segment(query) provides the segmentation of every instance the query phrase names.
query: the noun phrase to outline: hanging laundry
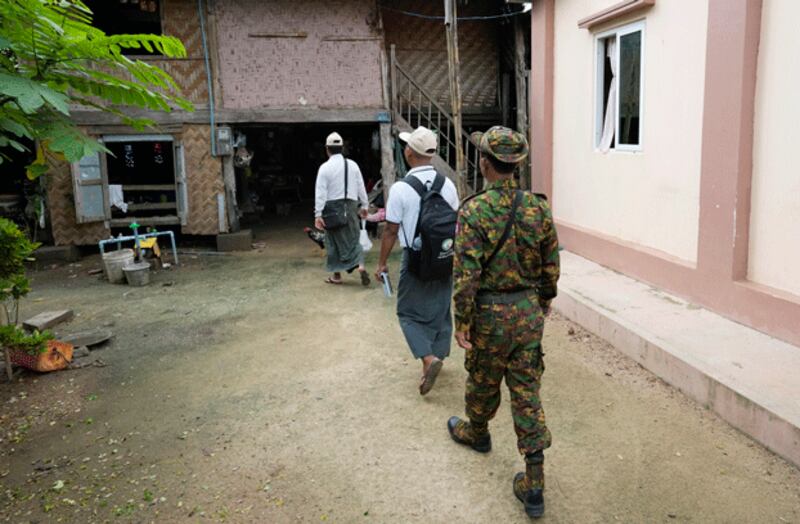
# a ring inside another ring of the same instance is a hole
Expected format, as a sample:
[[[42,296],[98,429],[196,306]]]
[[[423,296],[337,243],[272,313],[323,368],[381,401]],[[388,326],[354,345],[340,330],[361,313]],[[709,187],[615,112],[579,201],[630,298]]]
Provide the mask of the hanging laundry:
[[[127,213],[128,205],[124,200],[123,189],[122,185],[111,184],[108,186],[109,194],[109,199],[110,205],[117,208],[123,212],[123,213]]]

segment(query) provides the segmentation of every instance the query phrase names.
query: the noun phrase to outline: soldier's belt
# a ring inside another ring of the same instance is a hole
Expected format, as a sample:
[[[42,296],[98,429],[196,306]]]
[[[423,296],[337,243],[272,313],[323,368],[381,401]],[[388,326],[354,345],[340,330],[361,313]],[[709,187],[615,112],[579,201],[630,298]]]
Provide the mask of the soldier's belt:
[[[529,298],[536,293],[536,289],[526,289],[512,292],[502,293],[479,292],[477,295],[475,300],[478,305],[503,305],[514,304],[522,300]]]

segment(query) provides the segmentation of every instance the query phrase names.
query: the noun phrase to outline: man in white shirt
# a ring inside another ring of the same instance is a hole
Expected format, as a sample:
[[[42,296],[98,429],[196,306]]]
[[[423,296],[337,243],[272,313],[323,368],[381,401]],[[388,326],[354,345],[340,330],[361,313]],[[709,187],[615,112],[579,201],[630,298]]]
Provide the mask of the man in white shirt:
[[[362,174],[357,163],[342,156],[343,138],[335,131],[326,138],[326,149],[329,159],[320,166],[316,180],[315,197],[315,225],[318,229],[326,231],[325,246],[327,254],[326,269],[334,274],[325,281],[330,284],[342,284],[341,271],[351,272],[358,267],[362,284],[368,287],[370,280],[364,266],[364,255],[359,241],[360,233],[360,219],[367,216],[368,199]],[[346,224],[327,231],[323,213],[327,204],[338,206],[343,211]]]
[[[387,261],[393,247],[398,238],[404,250],[398,285],[397,313],[402,331],[413,355],[422,361],[422,376],[419,388],[420,394],[426,395],[433,386],[445,358],[449,356],[452,331],[451,300],[452,290],[452,277],[445,280],[423,281],[408,270],[408,249],[419,248],[419,240],[415,238],[420,209],[421,197],[410,184],[400,182],[393,185],[390,190],[386,208],[386,225],[383,235],[380,256],[376,276],[387,271]],[[435,134],[427,128],[419,127],[411,133],[400,133],[400,139],[405,142],[404,155],[411,169],[405,177],[416,177],[429,191],[437,174],[431,163],[437,149],[437,139]],[[440,194],[454,210],[458,209],[459,201],[456,187],[451,180],[445,179]]]

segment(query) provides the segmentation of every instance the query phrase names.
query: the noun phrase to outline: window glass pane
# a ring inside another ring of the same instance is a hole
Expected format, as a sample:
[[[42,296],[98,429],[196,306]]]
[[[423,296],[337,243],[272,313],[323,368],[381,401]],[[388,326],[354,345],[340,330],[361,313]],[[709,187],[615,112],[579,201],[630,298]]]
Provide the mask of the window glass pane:
[[[101,176],[100,166],[92,166],[80,165],[80,176],[81,180],[100,180]]]
[[[617,143],[627,145],[638,145],[640,141],[640,119],[641,51],[641,30],[620,37],[619,92],[619,135]]]
[[[80,186],[81,196],[81,215],[88,218],[104,217],[104,210],[103,185],[92,185],[88,186]]]
[[[602,57],[603,61],[602,70],[602,93],[603,115],[605,115],[607,108],[610,88],[614,75],[611,65],[611,59],[608,55],[609,46],[613,40],[614,37],[610,37],[602,40]]]
[[[82,158],[79,162],[80,166],[99,166],[100,164],[99,154],[92,154]]]
[[[596,146],[605,151],[613,147],[616,113],[616,88],[611,89],[617,72],[614,63],[616,52],[616,35],[603,39],[599,41],[599,62],[598,79],[599,83],[597,87],[599,95],[598,105],[603,109],[598,117],[596,134],[597,138]]]

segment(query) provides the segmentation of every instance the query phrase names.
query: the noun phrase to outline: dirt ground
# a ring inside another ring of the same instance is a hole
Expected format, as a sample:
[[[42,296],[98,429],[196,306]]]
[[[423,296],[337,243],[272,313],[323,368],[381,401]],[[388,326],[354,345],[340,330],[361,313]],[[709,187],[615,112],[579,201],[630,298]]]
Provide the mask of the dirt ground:
[[[455,347],[432,394],[423,398],[416,392],[419,368],[405,346],[394,313],[394,300],[386,299],[376,284],[364,290],[352,276],[344,286],[324,285],[321,252],[292,224],[258,235],[266,247],[246,254],[184,257],[181,268],[157,273],[151,286],[137,289],[104,283],[87,271],[100,265],[97,258],[32,274],[34,290],[24,307],[26,315],[71,306],[78,317],[58,330],[61,334],[107,325],[116,333],[112,342],[92,353],[106,365],[44,375],[25,374],[13,384],[0,383],[0,518],[9,522],[398,522],[514,523],[528,521],[510,489],[512,476],[523,466],[516,450],[507,397],[491,427],[495,449],[484,456],[453,444],[444,426],[449,415],[463,415],[463,352]],[[546,453],[546,522],[800,522],[800,472],[570,322],[555,315],[546,326],[543,399],[555,443]]]

